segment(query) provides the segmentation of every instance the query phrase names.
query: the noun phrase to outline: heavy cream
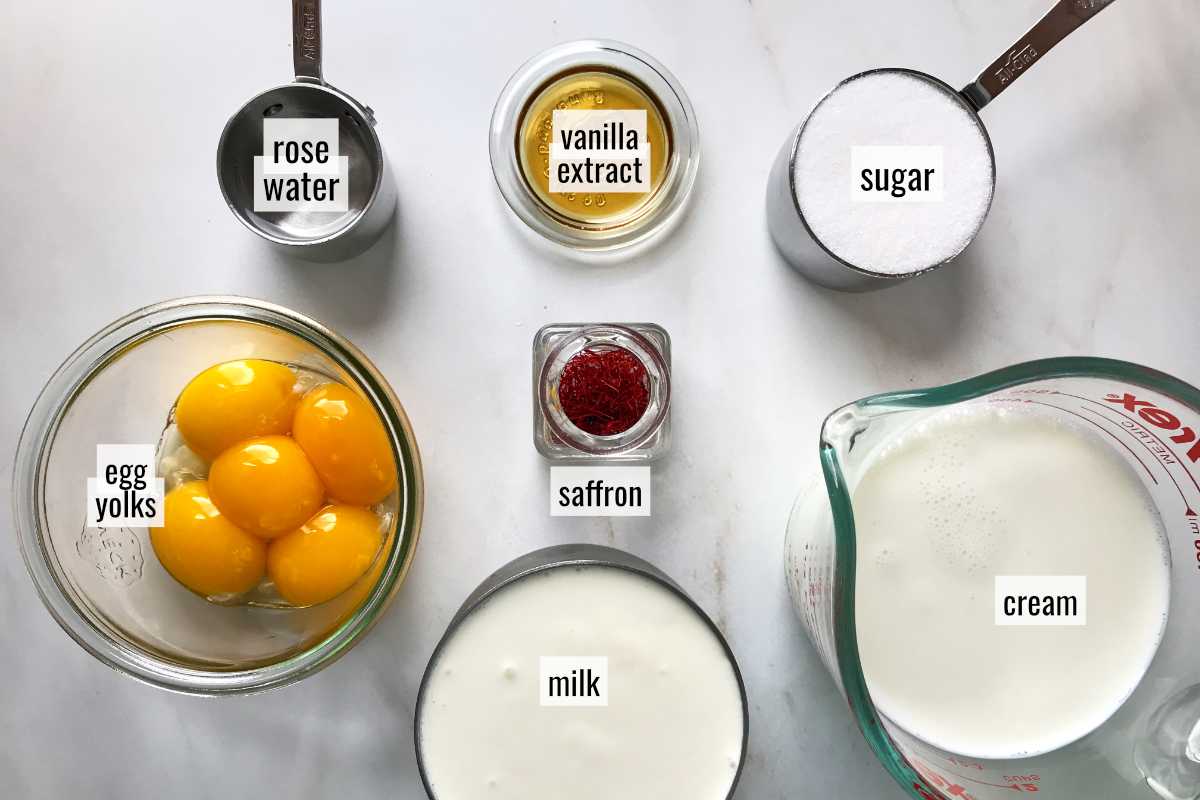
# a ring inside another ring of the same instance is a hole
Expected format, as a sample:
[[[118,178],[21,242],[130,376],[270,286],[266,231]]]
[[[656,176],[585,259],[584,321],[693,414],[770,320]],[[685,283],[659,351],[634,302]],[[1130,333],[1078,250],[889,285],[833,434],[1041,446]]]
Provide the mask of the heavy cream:
[[[852,494],[857,542],[857,634],[863,671],[874,702],[885,716],[914,735],[946,751],[983,758],[1015,757],[1049,751],[1075,740],[1101,725],[1129,696],[1152,661],[1165,625],[1169,596],[1169,557],[1162,523],[1140,479],[1100,432],[1064,413],[1021,404],[980,403],[932,415],[887,445],[867,467]],[[998,625],[996,576],[1070,576],[1086,578],[1086,625]]]
[[[602,566],[560,567],[545,570],[505,586],[462,621],[446,640],[429,668],[418,712],[419,750],[426,779],[435,800],[612,800],[616,798],[654,798],[658,800],[726,800],[737,776],[743,749],[744,707],[740,683],[731,660],[714,630],[682,597],[652,579],[623,569]],[[588,688],[603,688],[607,706],[588,696],[586,704],[545,704],[547,664],[565,664],[554,692],[588,694]],[[589,671],[599,658],[607,665],[603,685],[592,687],[598,673]],[[576,676],[567,671],[574,658],[580,664]]]

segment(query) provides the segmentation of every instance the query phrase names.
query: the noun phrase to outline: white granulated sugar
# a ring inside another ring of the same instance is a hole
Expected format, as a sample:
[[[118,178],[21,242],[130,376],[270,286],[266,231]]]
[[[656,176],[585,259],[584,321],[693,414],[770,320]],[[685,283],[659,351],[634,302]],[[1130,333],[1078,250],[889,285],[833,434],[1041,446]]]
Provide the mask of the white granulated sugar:
[[[798,204],[812,232],[828,250],[852,265],[883,274],[904,274],[934,266],[958,254],[973,239],[987,212],[992,194],[993,170],[988,144],[973,115],[942,87],[902,72],[884,71],[865,75],[839,86],[815,108],[802,131],[795,163],[795,182]],[[854,202],[852,198],[851,147],[868,145],[943,146],[944,200],[918,203]]]

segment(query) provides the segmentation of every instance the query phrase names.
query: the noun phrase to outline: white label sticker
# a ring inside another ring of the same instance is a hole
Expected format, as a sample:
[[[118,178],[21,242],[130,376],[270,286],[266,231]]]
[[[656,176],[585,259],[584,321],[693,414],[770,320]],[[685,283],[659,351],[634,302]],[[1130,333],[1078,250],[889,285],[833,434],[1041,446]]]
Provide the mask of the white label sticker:
[[[1087,618],[1087,576],[995,576],[995,624],[999,626],[1085,626]]]
[[[155,446],[139,444],[102,444],[96,446],[97,460],[97,477],[87,479],[86,507],[86,524],[91,528],[158,527],[163,525],[164,480],[155,475]]]
[[[339,171],[337,164],[339,153],[339,121],[335,118],[283,118],[275,117],[263,119],[263,173],[273,175],[288,175],[304,172],[314,175],[337,175]]]
[[[555,516],[651,516],[651,467],[550,467],[550,515]]]
[[[255,189],[254,210],[258,212],[299,211],[309,211],[344,212],[348,210],[349,158],[345,156],[337,157],[338,172],[335,176],[315,175],[304,173],[294,175],[264,174],[264,156],[254,156],[254,185]]]
[[[335,118],[265,118],[263,122],[263,155],[253,157],[254,210],[258,212],[344,212],[348,210],[349,184],[349,157],[339,155],[339,121]]]
[[[872,145],[851,147],[851,201],[857,203],[907,203],[940,202],[944,201],[944,148],[940,146],[910,146]]]
[[[552,116],[552,138],[550,150],[550,173],[549,190],[554,193],[594,191],[613,193],[644,193],[650,190],[651,153],[647,132],[647,112],[643,110],[594,110],[554,110]]]
[[[608,688],[608,658],[593,656],[542,656],[539,661],[539,702],[541,706],[562,707],[573,706],[596,707],[607,707],[609,703]]]

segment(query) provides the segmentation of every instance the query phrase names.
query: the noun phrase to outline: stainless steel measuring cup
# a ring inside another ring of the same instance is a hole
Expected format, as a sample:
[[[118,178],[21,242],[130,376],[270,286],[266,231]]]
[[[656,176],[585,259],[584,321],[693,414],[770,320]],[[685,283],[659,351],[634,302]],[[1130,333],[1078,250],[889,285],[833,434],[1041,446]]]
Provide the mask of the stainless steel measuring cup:
[[[926,265],[914,271],[895,274],[880,273],[849,262],[834,254],[811,229],[800,206],[795,179],[796,158],[809,116],[792,131],[778,153],[769,176],[766,197],[768,227],[776,247],[788,262],[812,281],[830,288],[846,291],[865,291],[886,287],[932,270],[953,259],[963,250],[940,262]],[[977,79],[958,92],[937,78],[918,71],[904,69],[868,71],[848,78],[837,85],[814,106],[814,110],[840,87],[863,76],[883,71],[901,72],[927,81],[944,92],[976,119],[992,157],[990,139],[978,112],[1005,89],[1056,44],[1110,4],[1113,0],[1058,0],[1042,19],[980,74]],[[963,249],[970,244],[986,218],[986,211]],[[991,172],[993,193],[995,185],[994,157]]]
[[[320,0],[292,0],[294,82],[270,89],[249,100],[226,122],[217,149],[217,173],[221,191],[231,211],[246,228],[291,253],[313,261],[338,261],[357,255],[376,241],[392,220],[397,193],[375,126],[373,110],[325,82],[322,75],[322,41]],[[258,212],[254,210],[254,157],[262,154],[263,119],[269,117],[292,118],[338,118],[340,155],[349,156],[349,186],[348,209],[343,212]]]
[[[427,699],[427,689],[440,655],[455,633],[471,615],[499,592],[514,583],[550,570],[565,568],[600,567],[619,569],[645,577],[663,587],[682,600],[714,634],[733,671],[741,701],[742,715],[741,748],[728,794],[733,799],[746,760],[749,734],[749,707],[744,682],[734,654],[724,635],[702,608],[684,589],[665,573],[650,563],[630,553],[610,547],[585,543],[575,543],[550,546],[524,554],[505,564],[490,575],[468,596],[452,619],[430,658],[419,688],[414,716],[414,737],[417,762],[422,782],[429,798],[438,798],[427,773],[422,732],[423,712]]]

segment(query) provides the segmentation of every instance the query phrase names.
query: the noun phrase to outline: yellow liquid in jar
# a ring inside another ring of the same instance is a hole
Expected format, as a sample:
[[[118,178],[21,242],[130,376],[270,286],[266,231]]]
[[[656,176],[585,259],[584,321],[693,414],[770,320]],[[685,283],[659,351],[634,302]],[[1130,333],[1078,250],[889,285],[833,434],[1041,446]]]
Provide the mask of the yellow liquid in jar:
[[[670,159],[670,132],[658,103],[634,81],[616,72],[585,71],[567,74],[552,80],[536,94],[523,113],[517,145],[519,158],[525,178],[537,198],[552,212],[570,222],[582,223],[590,227],[610,227],[632,220],[648,205],[663,183]],[[550,146],[554,135],[552,117],[555,109],[566,110],[645,110],[647,114],[647,133],[650,149],[650,190],[646,192],[584,192],[550,193]]]

